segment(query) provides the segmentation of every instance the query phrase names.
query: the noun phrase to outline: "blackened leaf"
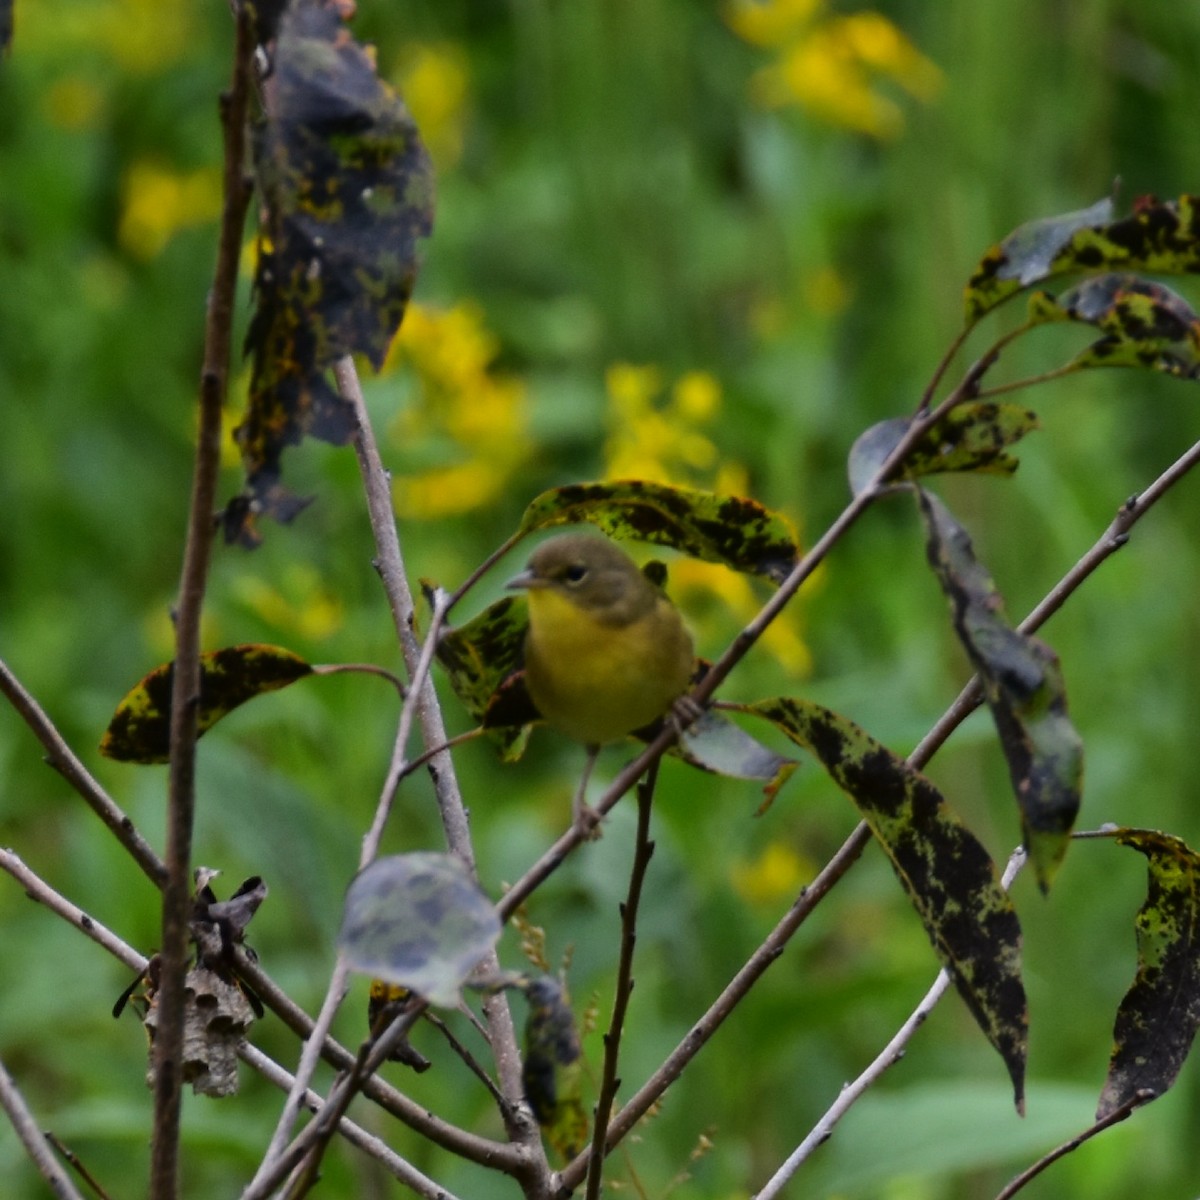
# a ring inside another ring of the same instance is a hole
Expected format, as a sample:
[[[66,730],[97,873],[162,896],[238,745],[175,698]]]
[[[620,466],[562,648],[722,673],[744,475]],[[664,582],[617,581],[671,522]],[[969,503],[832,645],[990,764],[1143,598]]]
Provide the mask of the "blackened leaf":
[[[371,979],[367,1015],[372,1038],[379,1038],[386,1029],[383,1019],[386,1011],[393,1005],[396,1012],[412,995],[409,989],[392,984],[380,979]],[[418,1073],[422,1073],[431,1067],[432,1063],[416,1050],[403,1036],[389,1055],[389,1060],[400,1062],[410,1067]]]
[[[1009,403],[969,402],[957,406],[935,424],[910,452],[901,466],[889,479],[910,479],[927,475],[951,472],[975,472],[1010,475],[1017,469],[1018,461],[1006,451],[1039,425],[1036,413],[1022,406]],[[900,417],[877,423],[862,433],[852,447],[847,465],[852,493],[857,494],[868,484],[911,426],[912,418]]]
[[[463,862],[455,856],[422,852],[379,858],[355,877],[347,893],[338,944],[351,969],[405,987],[438,1005],[455,1006],[462,984],[498,940],[502,927],[494,907]]]
[[[851,721],[810,701],[779,697],[746,706],[744,710],[770,720],[793,741],[813,753],[840,788],[849,794],[883,847],[915,907],[939,957],[979,1025],[1003,1059],[1013,1082],[1016,1107],[1022,1112],[1028,1017],[1020,970],[1021,934],[1018,919],[989,854],[928,780]]]
[[[561,524],[590,523],[617,539],[634,539],[671,547],[696,558],[721,563],[737,571],[762,576],[779,584],[790,572],[800,556],[797,536],[790,520],[751,499],[640,480],[567,485],[541,494],[526,509],[520,528],[523,533]]]
[[[1132,275],[1108,273],[1087,280],[1057,297],[1041,290],[1030,297],[1030,316],[1033,321],[1071,320],[1098,326],[1107,335],[1078,355],[1072,365],[1081,368],[1107,366],[1146,367],[1184,378],[1200,377],[1200,319],[1182,297],[1164,285]]]
[[[1066,694],[1058,658],[1043,641],[1012,628],[1005,615],[1002,600],[987,569],[976,559],[969,536],[937,498],[919,489],[918,500],[926,528],[928,558],[949,601],[955,630],[981,680],[1006,758],[1021,814],[1024,841],[1043,891],[1048,889],[1067,849],[1080,802],[1083,766],[1082,742],[1068,716]]]
[[[1134,982],[1119,1006],[1114,1029],[1114,1047],[1096,1118],[1100,1120],[1133,1100],[1138,1092],[1148,1090],[1159,1096],[1172,1086],[1190,1050],[1200,1021],[1200,856],[1177,837],[1150,830],[1124,828],[1115,831],[1116,840],[1141,852],[1148,860],[1148,895],[1135,920],[1139,962]]]
[[[378,369],[402,320],[417,272],[417,244],[432,228],[432,171],[417,130],[402,101],[377,77],[372,53],[349,35],[332,0],[294,0],[281,20],[272,58],[273,71],[264,88],[265,118],[255,140],[255,166],[263,203],[255,288],[256,308],[246,341],[254,360],[247,415],[236,432],[247,474],[246,490],[225,516],[225,537],[253,543],[256,513],[287,516],[294,501],[278,484],[283,450],[309,434],[337,444],[349,440],[354,431],[352,411],[331,386],[328,371],[340,357],[361,353]]]
[[[1103,200],[1086,210],[1025,224],[985,255],[965,288],[966,324],[970,325],[1005,299],[1033,283],[1058,274],[1086,271],[1117,270],[1144,270],[1159,273],[1195,273],[1200,270],[1200,198],[1184,194],[1177,201],[1161,202],[1152,196],[1137,200],[1132,215],[1113,221],[1111,201]]]
[[[668,753],[710,773],[727,777],[763,782],[765,798],[763,810],[771,804],[780,789],[799,765],[797,760],[775,753],[719,712],[707,711],[683,731],[679,742],[669,748]]]
[[[475,719],[485,726],[507,760],[519,757],[524,745],[521,728],[539,717],[517,673],[522,664],[523,646],[528,623],[526,602],[523,597],[505,597],[491,605],[471,621],[444,634],[438,644],[436,657],[447,672],[452,689]]]
[[[581,1048],[574,1017],[562,985],[551,976],[544,975],[523,981],[522,988],[530,1005],[525,1030],[525,1052],[522,1076],[525,1095],[547,1139],[564,1161],[570,1161],[582,1150],[587,1140],[588,1124],[581,1097]]]
[[[198,737],[235,708],[258,695],[284,687],[313,672],[310,664],[282,647],[261,644],[241,644],[200,656],[200,690],[197,711]],[[101,753],[115,760],[144,763],[168,762],[173,664],[160,666],[145,677],[120,702],[99,745]]]
[[[11,45],[14,24],[13,19],[13,0],[0,0],[0,53],[7,52]]]

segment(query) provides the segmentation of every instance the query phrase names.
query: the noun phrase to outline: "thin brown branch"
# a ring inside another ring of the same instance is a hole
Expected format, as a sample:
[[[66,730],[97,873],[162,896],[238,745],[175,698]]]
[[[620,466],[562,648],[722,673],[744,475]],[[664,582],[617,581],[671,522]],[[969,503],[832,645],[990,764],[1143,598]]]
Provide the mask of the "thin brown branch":
[[[1016,1177],[997,1194],[995,1200],[1009,1200],[1048,1167],[1098,1134],[1128,1118],[1138,1108],[1156,1098],[1157,1093],[1150,1089],[1141,1089],[1123,1105],[1107,1116],[1053,1150]]]
[[[376,549],[376,564],[390,607],[414,694],[423,742],[427,748],[443,746],[448,739],[433,682],[427,671],[422,679],[418,673],[423,654],[415,634],[415,605],[405,572],[391,494],[390,475],[384,468],[353,361],[348,355],[336,364],[334,372],[340,395],[355,408],[357,431],[354,443],[359,462]],[[521,1147],[533,1175],[548,1179],[549,1171],[537,1126],[522,1103],[521,1062],[514,1023],[506,995],[499,993],[486,998],[483,1007],[496,1064],[498,1080],[506,1102],[501,1111],[509,1137]],[[433,757],[428,765],[449,850],[474,869],[475,863],[468,818],[448,750]],[[485,971],[499,972],[499,963],[494,952],[480,966]],[[432,653],[432,638],[427,653]]]
[[[173,671],[166,860],[167,878],[163,894],[159,1023],[155,1046],[155,1109],[149,1193],[152,1200],[173,1200],[178,1194],[178,1157],[182,1084],[180,1061],[184,1028],[184,981],[188,956],[196,737],[196,702],[199,692],[200,623],[212,546],[221,442],[222,413],[227,387],[237,275],[249,192],[245,179],[246,133],[254,44],[251,13],[238,7],[230,89],[220,100],[224,141],[224,201],[213,284],[209,294],[199,394],[199,422],[187,531],[176,616],[176,647]]]
[[[67,744],[48,716],[12,673],[6,664],[0,659],[0,689],[48,752],[46,761],[65,779],[93,810],[130,854],[141,869],[156,886],[162,887],[166,879],[166,868],[159,857],[134,826],[132,821],[108,795]]]
[[[47,1142],[68,1164],[92,1191],[99,1200],[112,1200],[111,1196],[94,1177],[76,1153],[68,1147],[51,1131],[47,1130],[44,1135]]]
[[[599,1200],[602,1189],[607,1130],[620,1081],[617,1075],[622,1034],[633,987],[633,960],[637,937],[637,919],[644,882],[655,848],[650,836],[652,805],[658,770],[657,762],[638,785],[638,813],[633,860],[626,900],[621,907],[622,930],[613,1006],[609,1027],[604,1037],[605,1049],[600,1088],[595,1110],[593,1135],[588,1166],[585,1200]]]
[[[52,1152],[18,1088],[2,1062],[0,1062],[0,1103],[28,1155],[59,1200],[85,1200]]]

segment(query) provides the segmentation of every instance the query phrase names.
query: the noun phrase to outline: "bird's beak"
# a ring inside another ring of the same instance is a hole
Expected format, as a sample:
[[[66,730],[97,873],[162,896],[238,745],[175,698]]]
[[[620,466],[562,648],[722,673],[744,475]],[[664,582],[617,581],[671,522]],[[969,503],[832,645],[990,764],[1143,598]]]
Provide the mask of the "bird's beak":
[[[506,590],[526,590],[544,586],[546,581],[531,570],[527,569],[506,582],[505,586]]]

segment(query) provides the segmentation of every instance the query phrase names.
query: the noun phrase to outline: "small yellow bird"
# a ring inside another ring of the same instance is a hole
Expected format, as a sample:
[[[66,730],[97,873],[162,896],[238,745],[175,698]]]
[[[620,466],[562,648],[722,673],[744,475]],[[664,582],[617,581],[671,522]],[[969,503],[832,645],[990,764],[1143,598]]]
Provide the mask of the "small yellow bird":
[[[694,643],[677,609],[626,554],[605,537],[586,534],[564,534],[544,542],[530,558],[526,570],[508,582],[507,587],[528,592],[529,627],[525,643],[526,685],[533,701],[548,724],[589,747],[588,763],[574,806],[576,823],[581,824],[583,791],[600,746],[618,740],[668,714],[688,689],[695,665]]]

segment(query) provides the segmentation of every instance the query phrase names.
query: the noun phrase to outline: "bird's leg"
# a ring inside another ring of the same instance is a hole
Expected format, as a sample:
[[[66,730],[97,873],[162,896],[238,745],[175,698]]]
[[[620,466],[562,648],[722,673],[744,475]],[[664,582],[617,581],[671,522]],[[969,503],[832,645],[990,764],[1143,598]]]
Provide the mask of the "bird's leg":
[[[586,840],[598,840],[602,835],[600,824],[601,817],[586,803],[586,789],[600,751],[599,745],[587,746],[587,758],[580,781],[572,801],[572,817],[574,825]]]
[[[706,710],[704,705],[695,700],[690,694],[686,693],[674,701],[666,717],[667,724],[674,729],[677,737],[681,737],[686,730],[701,718]]]

